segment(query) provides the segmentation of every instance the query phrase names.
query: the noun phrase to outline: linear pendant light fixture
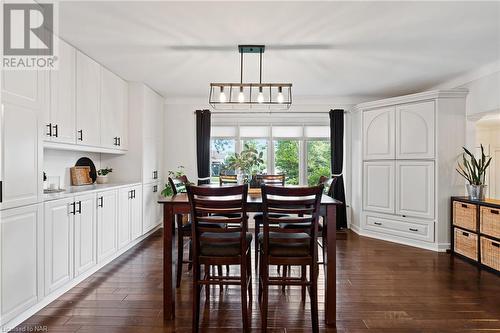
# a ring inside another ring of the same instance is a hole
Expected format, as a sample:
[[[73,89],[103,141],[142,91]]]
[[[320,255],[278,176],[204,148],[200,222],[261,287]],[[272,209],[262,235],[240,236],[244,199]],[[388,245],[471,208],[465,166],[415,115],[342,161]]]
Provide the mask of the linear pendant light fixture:
[[[291,83],[262,83],[262,56],[265,49],[265,45],[239,45],[238,48],[240,55],[240,83],[211,83],[210,87],[209,104],[215,109],[239,109],[243,110],[248,109],[283,110],[288,110],[292,103]],[[248,53],[259,55],[259,83],[243,83],[243,56]]]

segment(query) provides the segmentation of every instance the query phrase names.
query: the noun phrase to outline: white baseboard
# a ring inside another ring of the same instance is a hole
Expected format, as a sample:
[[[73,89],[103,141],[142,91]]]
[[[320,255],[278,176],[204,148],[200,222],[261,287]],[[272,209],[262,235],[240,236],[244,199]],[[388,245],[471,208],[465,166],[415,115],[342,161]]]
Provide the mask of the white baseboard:
[[[395,243],[410,246],[432,251],[439,252],[443,252],[449,248],[450,244],[442,244],[428,243],[414,240],[406,239],[395,236],[379,233],[370,230],[360,229],[357,227],[353,229],[351,225],[351,230],[358,234],[358,235]]]
[[[138,244],[157,230],[161,228],[163,224],[160,224],[145,234],[131,242],[131,243],[119,250],[111,257],[93,267],[86,272],[75,278],[56,291],[46,295],[34,305],[3,325],[1,328],[1,332],[8,332],[32,316],[52,302],[99,270]]]
[[[350,230],[351,230],[357,234],[360,235],[361,231],[359,227],[360,226],[354,225],[356,224],[352,224],[349,226]]]

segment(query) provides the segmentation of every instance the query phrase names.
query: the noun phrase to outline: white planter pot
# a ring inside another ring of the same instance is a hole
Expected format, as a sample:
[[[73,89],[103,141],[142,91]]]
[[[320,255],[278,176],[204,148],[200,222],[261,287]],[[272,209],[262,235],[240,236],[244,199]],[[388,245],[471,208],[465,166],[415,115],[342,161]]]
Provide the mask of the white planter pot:
[[[107,184],[109,181],[109,179],[107,175],[105,176],[97,176],[96,182],[98,183],[96,184]]]

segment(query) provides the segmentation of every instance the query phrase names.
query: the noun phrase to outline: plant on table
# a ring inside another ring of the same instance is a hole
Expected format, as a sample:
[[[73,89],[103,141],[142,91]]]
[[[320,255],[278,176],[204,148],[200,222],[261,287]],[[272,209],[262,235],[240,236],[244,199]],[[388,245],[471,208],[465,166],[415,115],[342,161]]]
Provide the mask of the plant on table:
[[[484,199],[485,191],[486,172],[491,162],[492,158],[491,156],[485,154],[483,144],[480,145],[481,155],[478,159],[467,149],[463,147],[464,152],[462,154],[461,159],[458,163],[456,170],[461,176],[468,181],[467,188],[470,199]]]

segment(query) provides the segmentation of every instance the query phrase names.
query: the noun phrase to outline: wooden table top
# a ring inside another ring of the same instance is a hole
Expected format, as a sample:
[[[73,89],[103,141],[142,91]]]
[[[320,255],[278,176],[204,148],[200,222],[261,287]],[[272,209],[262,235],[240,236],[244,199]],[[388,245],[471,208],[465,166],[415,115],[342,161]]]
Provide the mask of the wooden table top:
[[[186,204],[189,202],[188,197],[186,193],[179,193],[179,194],[167,197],[163,197],[158,200],[158,203],[163,204]],[[321,200],[321,205],[341,205],[342,202],[332,198],[330,196],[323,194]],[[262,199],[261,195],[247,195],[247,204],[262,204]]]

